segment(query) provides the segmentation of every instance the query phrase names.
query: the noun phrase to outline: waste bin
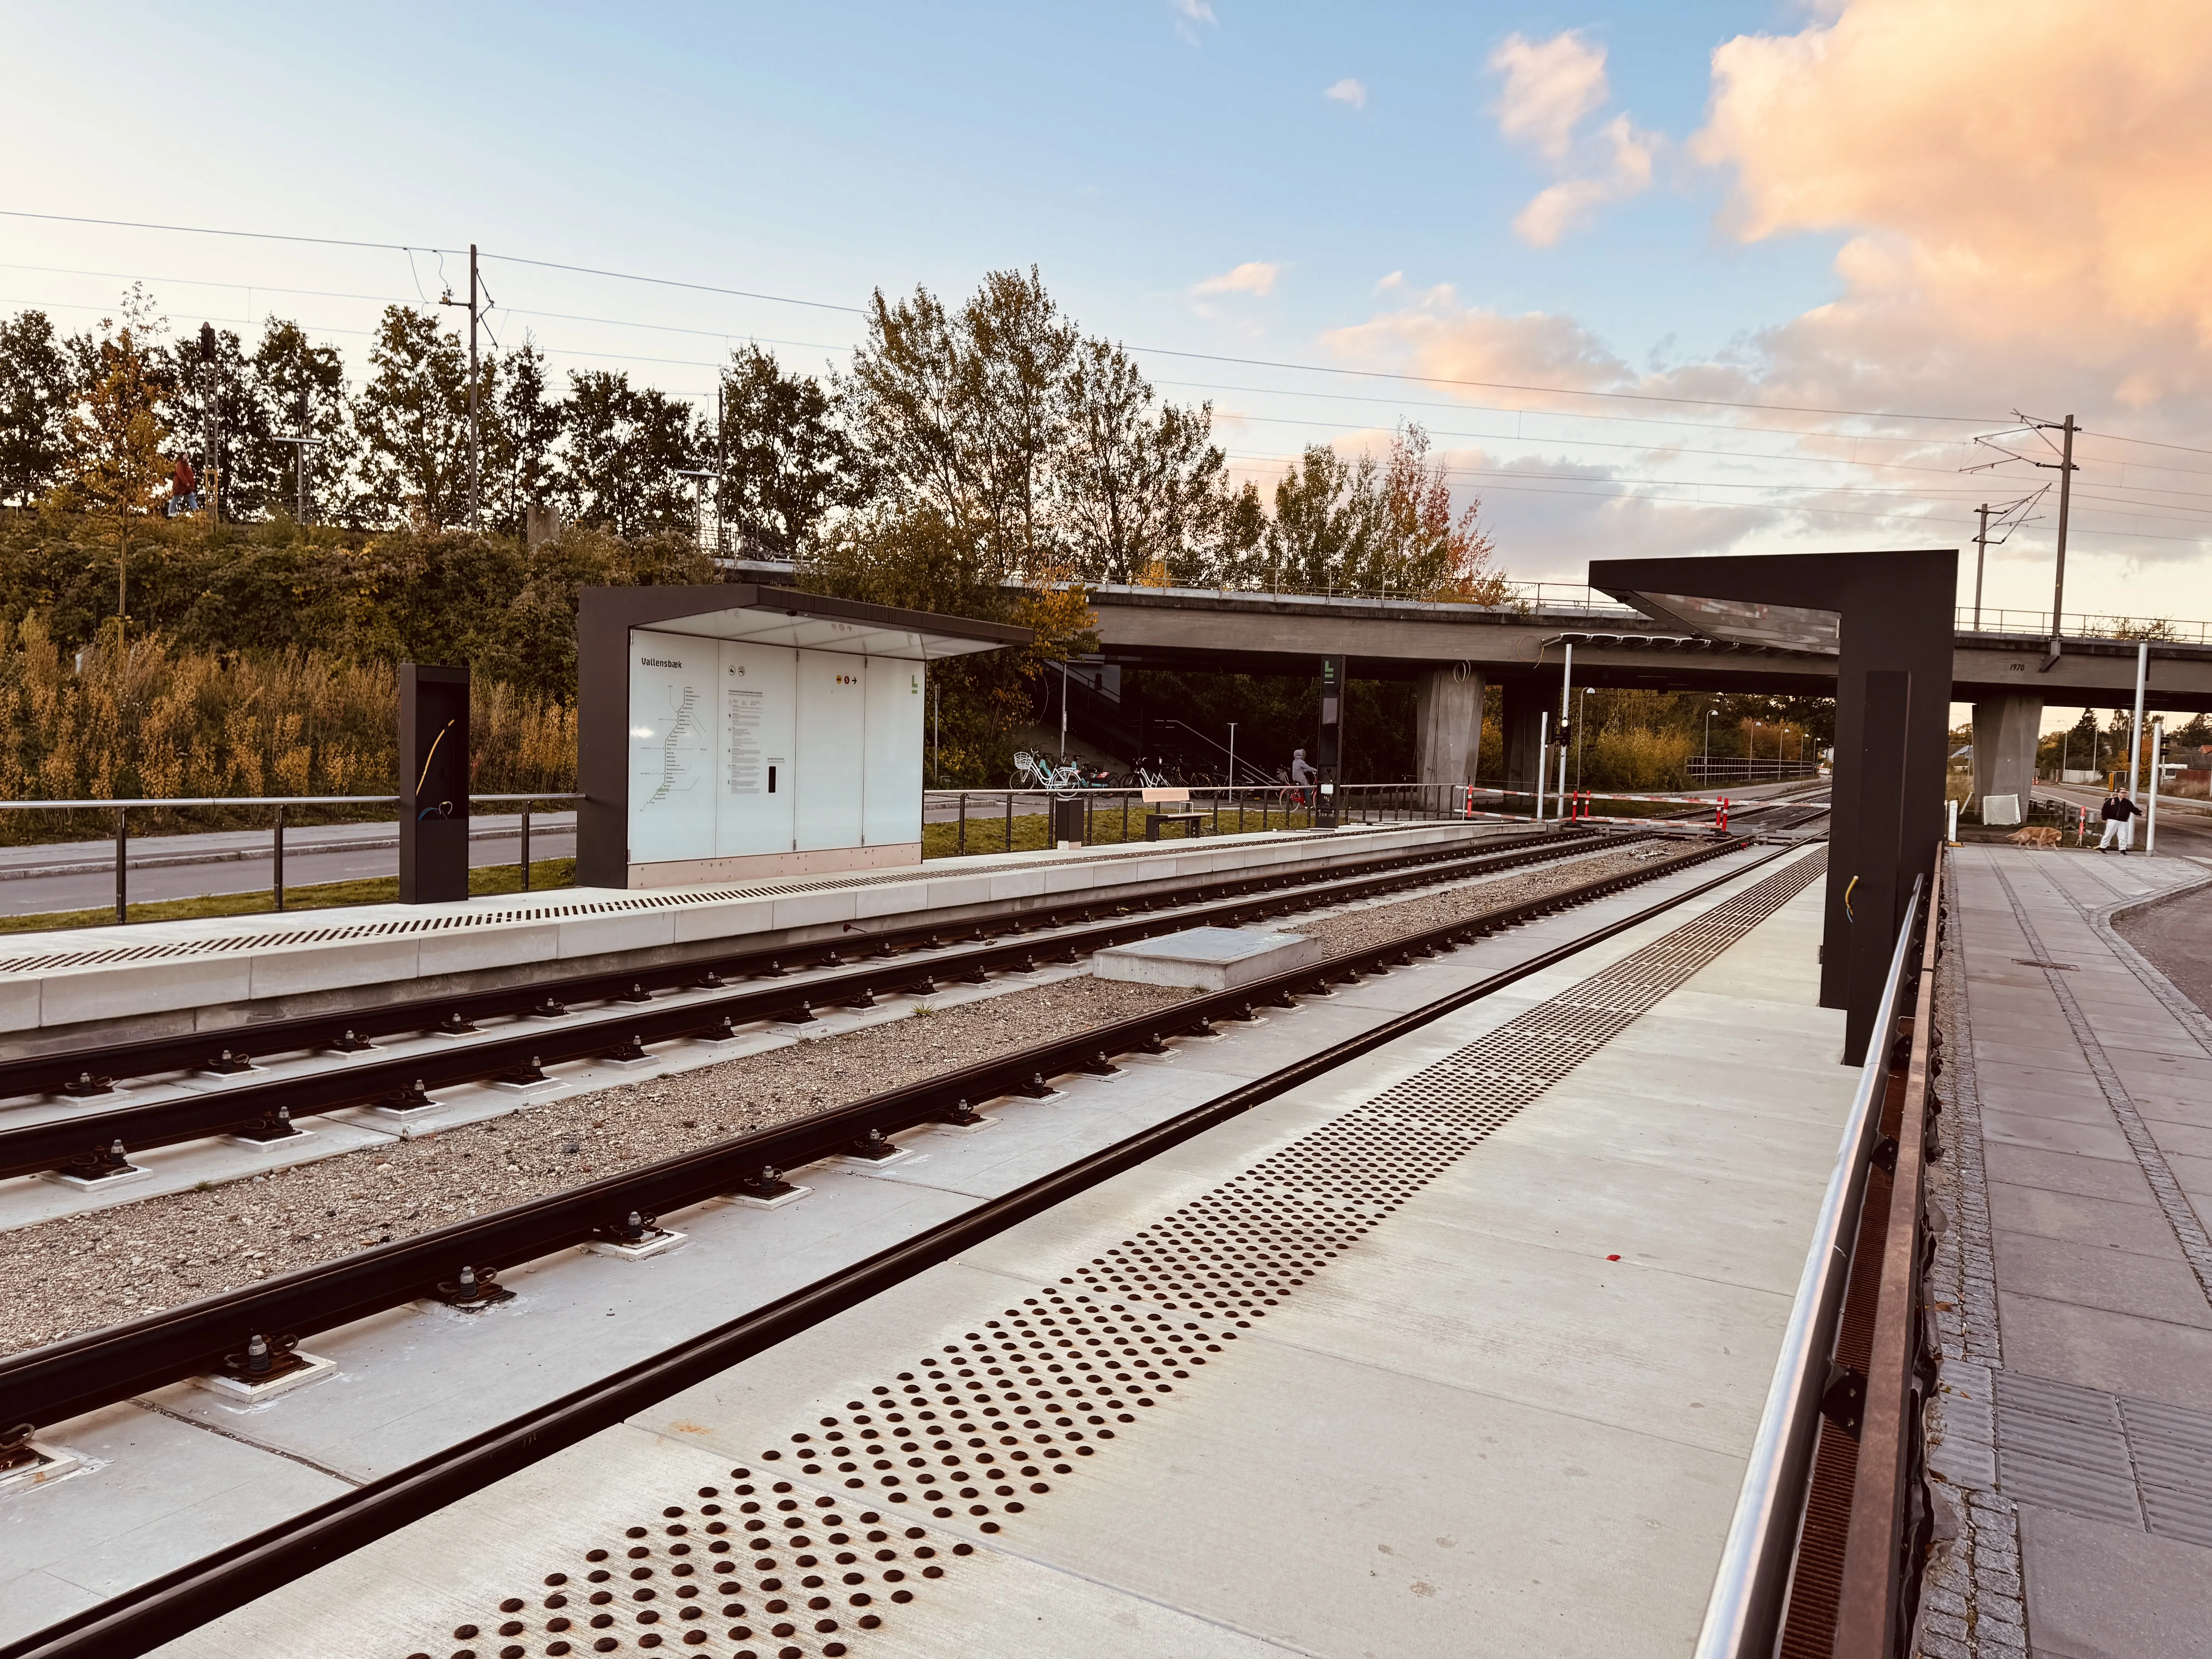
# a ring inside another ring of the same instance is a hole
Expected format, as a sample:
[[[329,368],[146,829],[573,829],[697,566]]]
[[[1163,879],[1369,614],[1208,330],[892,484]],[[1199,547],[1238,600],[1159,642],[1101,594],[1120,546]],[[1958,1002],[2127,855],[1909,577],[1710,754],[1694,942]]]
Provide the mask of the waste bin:
[[[1079,846],[1084,843],[1085,827],[1085,803],[1082,798],[1054,798],[1051,804],[1052,842],[1055,847],[1065,844]]]

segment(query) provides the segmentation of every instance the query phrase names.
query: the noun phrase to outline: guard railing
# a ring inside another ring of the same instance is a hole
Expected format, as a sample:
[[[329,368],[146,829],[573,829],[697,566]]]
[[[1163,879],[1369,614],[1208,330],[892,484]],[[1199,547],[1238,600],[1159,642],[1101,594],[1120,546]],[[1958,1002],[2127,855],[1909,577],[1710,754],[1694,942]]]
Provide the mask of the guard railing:
[[[1697,1659],[1768,1659],[1778,1652],[1833,1655],[1838,1659],[1903,1659],[1909,1648],[1930,1529],[1921,1439],[1922,1405],[1936,1362],[1924,1308],[1924,1164],[1942,1151],[1931,1120],[1938,1109],[1929,1086],[1939,1067],[1933,999],[1944,922],[1941,849],[1931,880],[1917,880],[1893,949],[1875,1030],[1820,1208],[1696,1650]]]
[[[273,866],[271,891],[274,909],[285,910],[285,836],[290,809],[301,806],[359,807],[397,805],[400,798],[394,795],[97,799],[85,799],[0,801],[0,811],[102,811],[112,815],[114,852],[115,921],[128,921],[130,815],[133,810],[273,808],[271,824]],[[532,808],[540,803],[581,800],[580,793],[556,792],[473,795],[470,805],[520,803],[520,882],[525,891],[532,887],[530,842]]]

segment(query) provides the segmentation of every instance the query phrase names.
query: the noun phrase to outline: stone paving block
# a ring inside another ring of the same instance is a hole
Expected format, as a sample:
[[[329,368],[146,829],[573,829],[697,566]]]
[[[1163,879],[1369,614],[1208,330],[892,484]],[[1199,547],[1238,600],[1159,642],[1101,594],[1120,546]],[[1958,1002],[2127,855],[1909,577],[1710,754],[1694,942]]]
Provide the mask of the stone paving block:
[[[2004,1349],[2008,1367],[2052,1380],[2183,1406],[2199,1411],[2212,1410],[2212,1331],[2036,1297],[2000,1285]]]
[[[1982,1149],[1988,1182],[2155,1208],[2155,1200],[2133,1159],[2081,1158],[2060,1151],[1993,1141]]]
[[[2028,1622],[2036,1654],[2055,1659],[2172,1659],[2212,1654],[2212,1551],[2051,1510],[2023,1505],[2021,1510],[2021,1549],[2027,1584]]]
[[[2177,1247],[2171,1259],[2155,1259],[2102,1245],[1999,1231],[1996,1235],[1999,1282],[2009,1291],[2212,1330],[2212,1305]]]

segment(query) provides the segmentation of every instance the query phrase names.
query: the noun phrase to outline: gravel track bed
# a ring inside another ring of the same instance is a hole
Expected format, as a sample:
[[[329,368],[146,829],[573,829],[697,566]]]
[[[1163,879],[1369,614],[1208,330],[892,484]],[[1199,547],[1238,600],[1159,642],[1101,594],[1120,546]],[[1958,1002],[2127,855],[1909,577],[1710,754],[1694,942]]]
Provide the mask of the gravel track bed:
[[[1192,994],[1182,990],[1093,980],[1086,975],[668,1076],[544,1103],[487,1122],[463,1125],[210,1188],[168,1194],[0,1235],[0,1354],[216,1294],[493,1209],[512,1206],[746,1132],[794,1121],[884,1091],[1163,1006]]]
[[[1500,875],[1328,916],[1285,924],[1285,930],[1322,940],[1334,955],[1382,945],[1394,939],[1474,918],[1487,912],[1559,890],[1642,868],[1656,858],[1681,851],[1676,845],[1646,843],[1631,849],[1587,855],[1560,863]]]
[[[1193,993],[1094,979],[1084,975],[721,1063],[532,1106],[487,1122],[460,1125],[270,1173],[0,1233],[0,1353],[9,1353],[198,1299],[500,1207],[518,1204],[739,1133],[798,1120],[870,1095],[1166,1006]],[[1644,848],[1574,859],[1341,913],[1279,924],[1346,951],[1475,915],[1553,890],[1640,866],[1655,854]]]

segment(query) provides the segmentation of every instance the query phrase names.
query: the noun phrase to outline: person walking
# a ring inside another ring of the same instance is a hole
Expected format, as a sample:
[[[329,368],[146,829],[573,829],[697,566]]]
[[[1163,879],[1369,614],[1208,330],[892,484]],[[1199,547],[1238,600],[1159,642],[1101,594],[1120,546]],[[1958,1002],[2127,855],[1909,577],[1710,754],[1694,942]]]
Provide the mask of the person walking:
[[[1303,807],[1311,805],[1307,791],[1317,781],[1317,770],[1307,761],[1304,750],[1300,748],[1294,750],[1291,764],[1291,779],[1293,789],[1292,799],[1297,805]]]
[[[2112,850],[2114,841],[2118,841],[2118,850],[2123,856],[2131,849],[2132,820],[2142,813],[2142,809],[2130,799],[2127,784],[2116,783],[2113,792],[2102,805],[2100,816],[2104,822],[2104,830],[2099,850],[2102,852]]]

